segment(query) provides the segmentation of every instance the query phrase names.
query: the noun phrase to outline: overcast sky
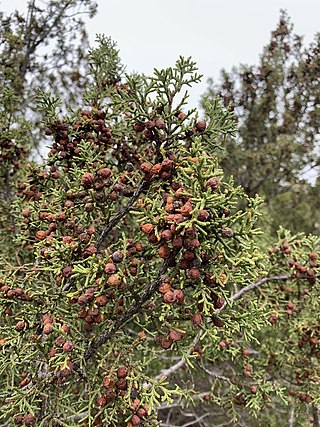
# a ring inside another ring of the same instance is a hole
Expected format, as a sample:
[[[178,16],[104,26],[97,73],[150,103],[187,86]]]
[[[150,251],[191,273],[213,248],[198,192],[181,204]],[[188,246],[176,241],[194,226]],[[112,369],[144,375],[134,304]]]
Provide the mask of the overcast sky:
[[[240,63],[253,64],[257,62],[263,47],[269,40],[270,34],[278,22],[280,9],[286,9],[294,24],[295,32],[305,36],[306,42],[310,42],[316,32],[320,31],[320,0],[153,0],[98,0],[99,6],[98,13],[87,25],[92,43],[96,33],[105,33],[117,41],[122,61],[127,67],[127,71],[136,71],[150,74],[154,67],[161,68],[173,65],[179,55],[190,56],[197,62],[200,73],[204,75],[202,82],[191,89],[190,106],[197,106],[199,98],[206,88],[208,77],[218,78],[220,69],[225,67],[228,71],[232,66]],[[0,0],[0,9],[9,12],[16,8],[23,11],[27,3],[27,0]]]

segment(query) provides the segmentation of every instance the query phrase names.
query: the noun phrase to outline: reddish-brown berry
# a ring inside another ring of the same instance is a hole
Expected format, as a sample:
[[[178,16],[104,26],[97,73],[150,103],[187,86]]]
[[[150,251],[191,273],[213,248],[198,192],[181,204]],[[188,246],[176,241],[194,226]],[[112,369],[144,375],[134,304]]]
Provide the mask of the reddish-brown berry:
[[[97,173],[100,178],[106,179],[110,177],[111,175],[111,170],[108,168],[103,168],[99,170],[98,171]]]
[[[160,164],[156,164],[152,167],[151,172],[154,175],[159,175],[162,169],[162,165]]]
[[[193,208],[191,202],[186,202],[180,209],[181,214],[185,216],[187,216],[192,212]]]
[[[159,248],[158,253],[161,258],[166,259],[170,257],[171,251],[169,247],[165,245],[164,245]]]
[[[221,184],[220,181],[219,177],[213,177],[209,179],[206,184],[207,186],[208,187],[212,189],[213,191],[217,189],[220,185]]]
[[[104,396],[98,396],[96,400],[97,406],[102,407],[104,407],[106,405],[107,401],[106,397]]]
[[[184,292],[180,289],[175,289],[173,292],[175,296],[177,301],[180,303],[184,302],[185,296]]]
[[[166,126],[164,120],[162,119],[156,119],[155,122],[155,127],[159,129],[165,129]]]
[[[128,370],[124,367],[122,367],[118,369],[117,372],[117,376],[120,380],[120,378],[124,378],[127,377],[128,373]]]
[[[140,229],[141,229],[143,233],[148,234],[150,234],[154,229],[154,225],[150,223],[145,223],[147,224],[141,224]]]
[[[61,273],[63,277],[68,278],[73,275],[73,271],[71,266],[67,266],[63,268]]]
[[[36,239],[40,241],[40,240],[44,240],[46,237],[46,232],[42,230],[38,230],[36,233],[35,238],[36,236]]]
[[[175,330],[171,330],[169,333],[169,337],[173,342],[181,340],[183,337],[183,333],[180,332]]]
[[[109,262],[110,263],[105,264],[104,269],[105,273],[110,274],[112,274],[116,272],[116,267],[113,263]]]
[[[26,325],[24,321],[22,320],[20,321],[18,321],[15,326],[15,329],[20,332],[21,331],[25,329]]]
[[[214,304],[214,306],[217,310],[218,309],[222,308],[225,302],[223,298],[219,297],[218,297]]]
[[[168,230],[163,230],[160,234],[162,239],[166,241],[170,241],[172,239],[173,235],[171,231],[167,229]]]
[[[195,268],[191,268],[193,269],[188,270],[188,277],[192,280],[199,280],[201,276],[199,269]]]
[[[181,121],[185,119],[187,116],[185,113],[181,112],[180,112],[177,117],[179,121],[180,119]]]
[[[119,390],[127,390],[127,380],[124,378],[120,378],[116,383],[116,388]]]
[[[64,343],[62,348],[65,353],[68,353],[73,351],[74,347],[73,343],[68,341]]]
[[[315,252],[313,252],[309,254],[309,258],[313,261],[314,261],[318,258],[318,254]]]
[[[43,333],[46,334],[50,334],[53,330],[53,325],[50,323],[46,323],[43,328]]]
[[[183,240],[181,236],[175,236],[172,241],[172,246],[176,248],[181,248],[183,245]]]
[[[104,295],[99,295],[101,296],[98,296],[95,300],[96,305],[100,307],[104,307],[108,302],[108,298]]]
[[[22,215],[27,218],[28,217],[29,217],[31,213],[31,209],[29,208],[24,208],[22,211]]]
[[[174,162],[172,160],[168,159],[164,159],[161,164],[162,168],[161,170],[165,172],[172,172],[174,164]]]
[[[257,392],[257,387],[255,386],[251,386],[250,391],[252,394],[256,394]]]
[[[162,298],[164,303],[173,303],[175,302],[177,298],[174,292],[170,290],[169,291],[168,290],[165,294],[164,293]]]
[[[278,318],[277,314],[273,313],[275,314],[273,314],[268,318],[270,319],[268,319],[271,324],[275,324],[277,322]]]
[[[195,326],[199,326],[202,322],[202,315],[199,313],[197,313],[192,316],[192,322]]]
[[[114,274],[109,277],[107,282],[110,287],[116,287],[120,285],[121,281],[121,277],[117,274]]]
[[[48,353],[48,355],[49,359],[53,357],[57,354],[58,350],[55,348],[51,348]]]
[[[56,346],[61,348],[66,343],[66,339],[62,336],[60,336],[56,338],[55,343]]]
[[[133,415],[131,419],[131,422],[133,426],[138,426],[140,424],[141,420],[139,416],[137,415]]]
[[[147,411],[143,408],[142,407],[137,410],[137,415],[141,418],[145,417],[147,415]]]
[[[203,209],[198,211],[197,219],[200,221],[204,221],[203,222],[208,220],[210,215],[208,211]]]
[[[147,174],[151,172],[153,166],[152,164],[148,162],[145,162],[140,165],[140,171],[145,174]]]
[[[115,382],[114,378],[107,376],[103,378],[103,383],[104,387],[108,388],[112,388],[115,384]]]
[[[62,333],[69,334],[70,332],[70,326],[67,324],[63,324],[60,328],[60,330]]]
[[[24,420],[23,416],[21,415],[17,415],[19,416],[15,416],[14,419],[14,423],[17,425],[22,425]]]
[[[224,325],[223,321],[219,320],[221,319],[215,318],[214,317],[213,322],[216,327],[224,327]]]
[[[56,219],[61,222],[62,222],[66,220],[66,214],[63,212],[59,212],[58,214],[57,212]]]
[[[160,341],[160,343],[161,347],[165,349],[169,349],[171,346],[173,342],[169,337],[163,337]]]
[[[207,124],[206,126],[206,122],[202,121],[198,121],[196,124],[196,130],[199,132],[204,132],[206,128]]]
[[[33,426],[36,422],[36,417],[32,414],[31,413],[27,414],[24,418],[24,424],[27,426]]]
[[[135,132],[141,132],[143,131],[145,127],[143,126],[145,125],[140,122],[138,122],[134,124],[134,128]]]
[[[83,186],[87,188],[91,187],[93,185],[94,181],[94,175],[92,173],[88,172],[84,174],[83,175],[81,181]]]

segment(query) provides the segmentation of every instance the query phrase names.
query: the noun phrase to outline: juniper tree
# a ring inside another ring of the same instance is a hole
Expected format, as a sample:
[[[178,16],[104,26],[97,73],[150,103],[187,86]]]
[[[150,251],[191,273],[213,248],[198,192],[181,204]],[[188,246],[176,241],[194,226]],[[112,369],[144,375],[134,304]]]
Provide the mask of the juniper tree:
[[[285,225],[295,231],[316,232],[316,208],[317,198],[312,197],[313,191],[308,182],[309,177],[319,173],[319,91],[320,87],[319,76],[319,33],[307,47],[303,43],[303,38],[295,33],[291,22],[286,12],[282,11],[278,25],[271,35],[269,43],[264,47],[258,63],[254,65],[241,64],[230,71],[222,70],[219,82],[210,81],[208,89],[202,99],[204,108],[205,100],[220,96],[224,105],[234,112],[237,123],[237,138],[228,138],[225,145],[225,151],[221,153],[221,164],[227,176],[233,175],[237,184],[242,185],[248,195],[260,194],[270,206],[270,222],[275,230],[279,225]],[[304,200],[308,200],[309,210],[305,209]],[[287,220],[293,216],[293,221]]]
[[[259,247],[257,226],[259,197],[250,198],[231,178],[225,179],[216,154],[224,140],[235,133],[232,115],[216,101],[207,106],[208,116],[205,121],[195,109],[186,110],[187,88],[201,78],[191,58],[179,58],[173,68],[155,70],[151,77],[124,74],[115,44],[101,35],[98,47],[90,52],[89,60],[92,83],[84,94],[83,105],[66,115],[59,111],[60,100],[44,93],[38,98],[39,108],[46,116],[46,130],[50,151],[45,163],[21,165],[12,195],[10,239],[12,251],[3,250],[0,282],[1,321],[0,325],[1,409],[0,420],[7,425],[71,426],[82,425],[160,426],[170,422],[170,408],[191,408],[194,425],[212,425],[213,419],[231,423],[256,414],[277,396],[287,399],[286,384],[271,377],[264,362],[271,354],[263,347],[264,357],[249,358],[251,349],[254,356],[258,331],[286,318],[281,296],[278,308],[273,288],[292,282],[297,299],[301,297],[300,287],[308,288],[302,303],[317,309],[318,240],[302,238],[293,243],[286,235],[267,256]],[[300,323],[309,327],[293,338],[303,340],[305,349],[316,350],[319,331],[308,310]],[[315,409],[319,399],[315,385],[304,381],[294,386],[299,401],[302,393]],[[319,366],[317,352],[312,359],[312,379]],[[297,309],[292,317],[296,322],[305,312]]]
[[[32,109],[34,105],[34,96],[39,87],[62,94],[66,103],[70,103],[77,98],[77,92],[86,82],[86,69],[88,44],[86,31],[82,16],[87,15],[93,17],[96,12],[96,2],[89,0],[64,0],[59,2],[52,0],[41,2],[30,0],[27,4],[27,11],[26,15],[16,10],[8,16],[1,12],[0,17],[1,23],[0,30],[1,48],[0,52],[1,60],[0,70],[1,82],[1,92],[6,88],[10,88],[13,94],[17,96],[19,100],[18,109],[23,111],[27,108]]]
[[[96,11],[96,5],[94,1],[88,0],[71,0],[39,2],[35,0],[29,0],[27,4],[27,13],[23,14],[17,10],[8,16],[0,11],[0,194],[1,226],[0,236],[1,246],[5,247],[8,243],[2,234],[2,230],[14,227],[13,219],[5,213],[10,213],[13,193],[12,184],[16,179],[18,170],[23,162],[28,160],[29,156],[35,156],[34,149],[39,149],[43,138],[43,131],[40,112],[36,107],[35,98],[39,89],[48,90],[55,96],[63,94],[64,105],[75,105],[87,81],[86,73],[88,44],[87,35],[82,17],[86,15],[93,16]]]

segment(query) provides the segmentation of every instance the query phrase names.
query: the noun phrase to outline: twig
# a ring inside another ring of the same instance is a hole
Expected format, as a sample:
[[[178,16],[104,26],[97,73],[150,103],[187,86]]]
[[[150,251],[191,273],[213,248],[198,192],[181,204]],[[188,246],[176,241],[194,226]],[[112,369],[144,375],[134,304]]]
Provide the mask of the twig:
[[[313,427],[320,427],[319,409],[317,406],[318,405],[313,405],[312,407],[313,423]]]
[[[225,381],[231,384],[233,383],[230,379],[216,372],[208,370],[208,369],[198,363],[197,362],[197,366],[198,366],[206,373],[211,377]]]
[[[35,0],[33,0],[29,3],[28,8],[28,14],[26,22],[25,36],[26,48],[26,52],[20,70],[20,77],[24,85],[25,81],[25,77],[26,73],[30,60],[30,55],[32,52],[30,51],[31,41],[31,31],[33,23],[33,15],[35,7]]]
[[[286,281],[292,278],[292,275],[284,275],[280,276],[273,276],[264,278],[257,282],[248,285],[241,289],[233,295],[230,297],[230,301],[234,301],[240,298],[243,294],[248,292],[256,288],[261,286],[266,283],[270,281]],[[216,310],[214,314],[215,315],[217,315],[226,307],[227,303],[225,302],[221,308]]]
[[[156,279],[152,282],[148,288],[140,298],[121,316],[117,319],[110,330],[103,331],[101,335],[94,339],[86,350],[84,355],[85,361],[91,358],[97,349],[109,340],[125,323],[131,319],[138,313],[139,313],[145,304],[152,296],[156,292],[159,287],[161,282],[161,278],[167,271],[171,263],[175,258],[179,250],[180,249],[174,249],[169,258],[167,258],[158,272]]]
[[[207,413],[201,416],[197,416],[196,414],[193,414],[193,416],[195,419],[184,424],[180,426],[181,427],[186,427],[193,426],[200,422],[202,420],[210,415],[212,415],[211,413]],[[169,424],[163,424],[162,422],[161,426],[164,427],[179,427],[179,426],[175,425]]]
[[[118,224],[121,219],[128,213],[142,192],[146,187],[147,185],[147,181],[143,180],[142,180],[138,186],[134,193],[130,199],[127,205],[122,208],[115,216],[113,219],[106,224],[105,225],[98,239],[95,244],[96,247],[99,248],[103,242],[108,233],[112,230],[113,227]]]
[[[294,427],[295,419],[295,409],[293,405],[290,410],[289,426],[290,427]]]

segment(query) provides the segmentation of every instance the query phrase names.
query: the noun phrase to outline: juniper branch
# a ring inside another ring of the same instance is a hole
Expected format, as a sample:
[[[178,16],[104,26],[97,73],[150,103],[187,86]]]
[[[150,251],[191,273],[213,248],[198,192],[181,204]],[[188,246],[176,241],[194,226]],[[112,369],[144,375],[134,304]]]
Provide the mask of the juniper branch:
[[[105,239],[107,235],[120,221],[130,210],[142,192],[147,186],[147,182],[144,178],[139,184],[137,188],[127,204],[127,205],[120,209],[118,213],[116,214],[112,220],[105,224],[105,225],[100,235],[95,244],[96,248],[100,248]]]
[[[179,249],[174,249],[169,258],[167,258],[158,272],[156,279],[150,284],[148,288],[134,304],[121,316],[117,319],[110,330],[105,330],[96,338],[95,338],[87,348],[84,355],[85,360],[89,360],[93,356],[97,349],[113,337],[116,332],[128,321],[132,319],[137,313],[141,312],[143,306],[147,303],[157,290],[159,288],[161,281],[161,276],[166,273],[171,263],[177,255]]]

